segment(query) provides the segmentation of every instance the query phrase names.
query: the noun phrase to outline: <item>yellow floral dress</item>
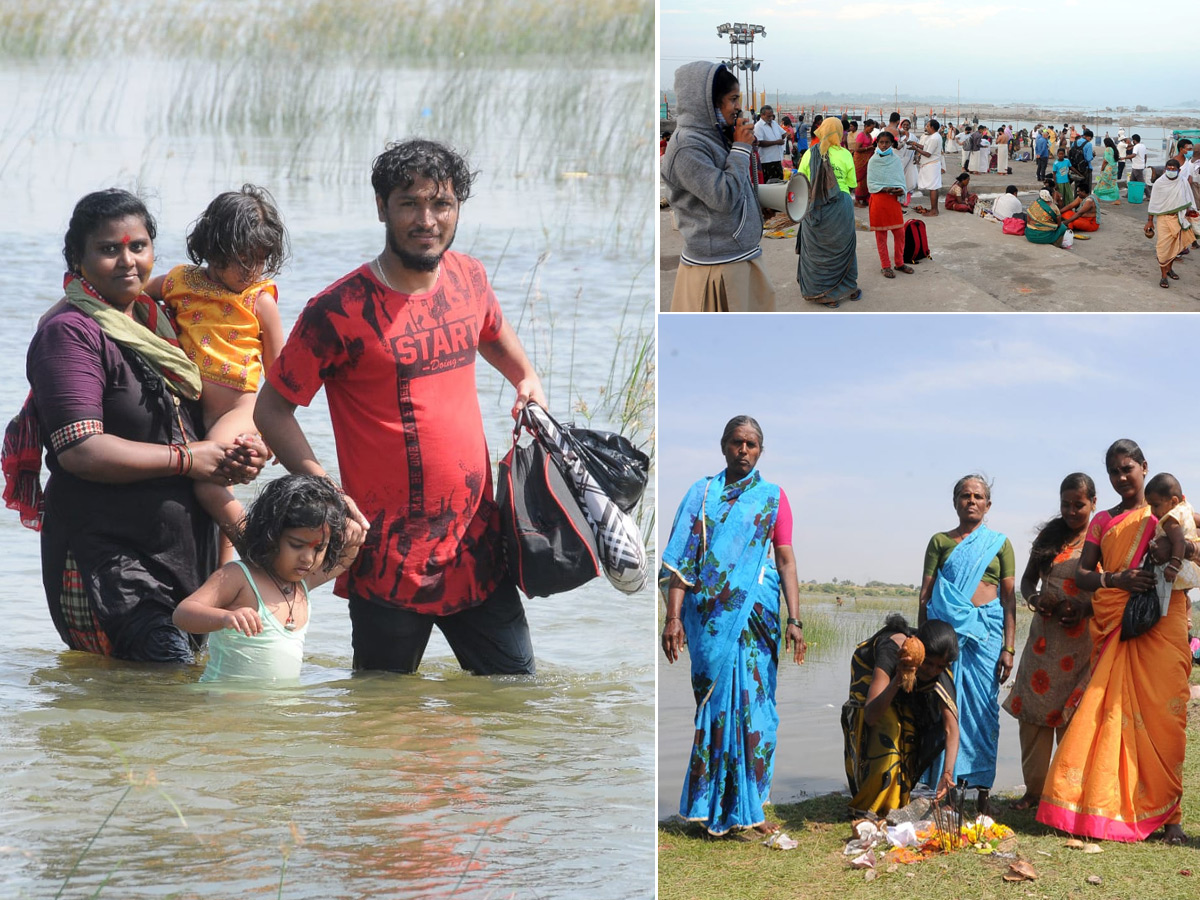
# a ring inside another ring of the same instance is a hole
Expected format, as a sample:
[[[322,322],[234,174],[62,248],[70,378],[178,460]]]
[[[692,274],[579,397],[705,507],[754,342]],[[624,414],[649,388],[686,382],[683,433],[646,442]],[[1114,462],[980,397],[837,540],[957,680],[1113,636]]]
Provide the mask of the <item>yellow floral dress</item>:
[[[256,392],[262,372],[262,352],[261,327],[255,312],[256,300],[264,293],[277,300],[277,288],[271,279],[256,283],[239,295],[209,278],[202,267],[185,265],[173,268],[163,282],[163,301],[176,325],[181,347],[198,367],[203,380],[249,393]]]

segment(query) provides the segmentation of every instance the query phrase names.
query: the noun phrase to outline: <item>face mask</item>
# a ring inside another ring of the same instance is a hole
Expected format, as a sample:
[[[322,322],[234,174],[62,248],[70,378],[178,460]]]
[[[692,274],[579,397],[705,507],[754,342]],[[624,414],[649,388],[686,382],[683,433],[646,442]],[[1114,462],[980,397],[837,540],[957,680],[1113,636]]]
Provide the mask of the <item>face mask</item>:
[[[1171,169],[1167,169],[1164,174],[1166,178],[1173,180],[1179,177],[1179,170]]]
[[[1184,154],[1185,159],[1191,159],[1193,155],[1193,150],[1187,150]]]
[[[885,150],[881,149],[877,149],[876,153],[880,156],[887,156],[892,154],[892,147]]]

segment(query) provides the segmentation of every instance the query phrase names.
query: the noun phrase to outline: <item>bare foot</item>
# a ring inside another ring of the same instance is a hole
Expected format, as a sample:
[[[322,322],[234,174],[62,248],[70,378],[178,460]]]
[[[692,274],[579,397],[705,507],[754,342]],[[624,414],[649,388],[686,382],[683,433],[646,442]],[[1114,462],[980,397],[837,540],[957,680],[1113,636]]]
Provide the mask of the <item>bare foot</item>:
[[[779,832],[780,827],[777,823],[769,822],[764,822],[758,825],[753,826],[753,830],[763,835],[770,835]]]
[[[1181,846],[1188,842],[1188,838],[1180,825],[1176,824],[1165,826],[1163,841],[1169,845],[1176,846]]]
[[[1026,793],[1023,797],[1011,804],[1011,809],[1019,811],[1023,811],[1036,808],[1040,801],[1039,796]]]

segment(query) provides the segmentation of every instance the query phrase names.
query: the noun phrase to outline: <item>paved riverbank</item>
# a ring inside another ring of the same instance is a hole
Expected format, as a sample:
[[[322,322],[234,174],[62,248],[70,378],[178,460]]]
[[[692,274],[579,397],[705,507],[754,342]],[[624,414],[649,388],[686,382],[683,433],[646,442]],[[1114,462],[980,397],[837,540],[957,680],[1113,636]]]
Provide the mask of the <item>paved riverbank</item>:
[[[936,311],[941,312],[980,311],[1114,312],[1121,311],[1200,311],[1200,251],[1194,250],[1174,266],[1181,279],[1161,290],[1153,243],[1141,232],[1146,220],[1146,204],[1128,205],[1123,184],[1120,205],[1101,203],[1101,229],[1068,251],[1030,243],[1023,237],[1004,235],[998,223],[967,214],[942,211],[936,218],[906,214],[925,221],[933,258],[916,265],[914,275],[899,274],[891,281],[881,275],[874,234],[864,230],[857,231],[858,283],[864,294],[859,302],[845,303],[836,311],[802,300],[796,278],[794,239],[763,239],[763,262],[776,291],[778,311],[854,312]],[[660,309],[668,311],[682,244],[668,208],[660,212],[661,257]],[[1014,162],[1012,175],[971,176],[971,190],[982,195],[1001,193],[1008,184],[1016,184],[1027,207],[1037,186],[1034,162]],[[944,178],[948,185],[957,170],[956,159],[950,156]],[[854,210],[860,229],[867,224],[867,209]]]

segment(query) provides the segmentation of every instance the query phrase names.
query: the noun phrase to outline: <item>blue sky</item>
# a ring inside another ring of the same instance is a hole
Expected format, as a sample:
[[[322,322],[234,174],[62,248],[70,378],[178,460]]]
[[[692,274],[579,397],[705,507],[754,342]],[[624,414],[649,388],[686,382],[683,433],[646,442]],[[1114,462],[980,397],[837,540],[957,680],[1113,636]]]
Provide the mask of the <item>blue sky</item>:
[[[956,3],[949,0],[917,0],[909,3],[830,0],[764,0],[743,11],[722,3],[665,1],[659,3],[661,82],[664,89],[672,87],[674,70],[688,60],[729,58],[729,38],[717,38],[716,26],[730,21],[765,25],[767,37],[755,39],[754,54],[763,64],[754,81],[773,103],[774,92],[863,91],[891,96],[896,88],[900,94],[955,96],[960,78],[963,97],[986,101],[1095,106],[1173,105],[1200,96],[1195,80],[1170,79],[1152,57],[1149,43],[1130,40],[1130,34],[1148,34],[1167,13],[1161,5],[1142,8],[1113,0],[1077,0]],[[1195,19],[1178,6],[1179,26]]]
[[[691,482],[724,468],[718,440],[727,419],[745,413],[758,419],[766,436],[759,471],[786,490],[796,519],[794,545],[801,579],[918,583],[924,550],[930,534],[956,526],[951,494],[955,480],[979,470],[995,480],[988,524],[1010,536],[1022,571],[1037,525],[1058,512],[1058,485],[1069,472],[1084,471],[1096,480],[1100,509],[1118,502],[1104,472],[1103,454],[1112,441],[1126,436],[1138,442],[1154,472],[1171,471],[1190,495],[1200,501],[1200,433],[1195,426],[1196,366],[1189,348],[1200,345],[1200,315],[859,314],[823,317],[776,315],[661,315],[659,322],[658,482],[660,546],[665,541],[678,503]]]

